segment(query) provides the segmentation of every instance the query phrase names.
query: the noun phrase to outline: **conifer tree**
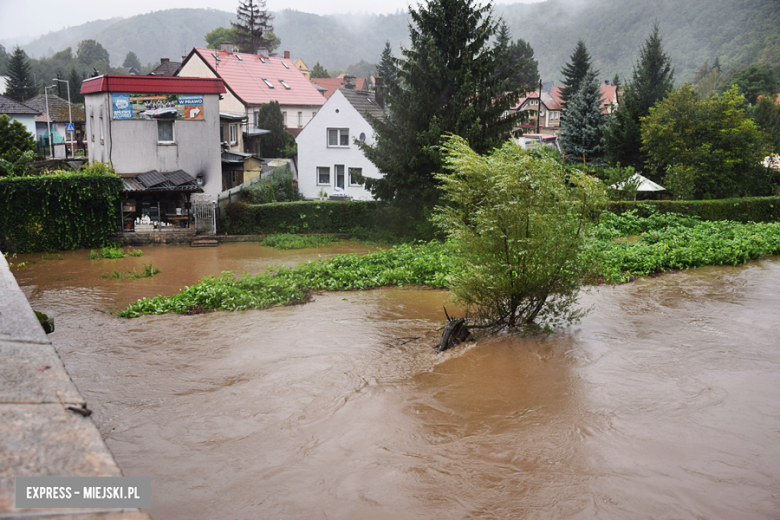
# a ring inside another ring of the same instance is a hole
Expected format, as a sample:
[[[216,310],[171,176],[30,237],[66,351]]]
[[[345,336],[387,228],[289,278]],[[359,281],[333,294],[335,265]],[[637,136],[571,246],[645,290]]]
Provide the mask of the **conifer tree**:
[[[381,59],[376,69],[376,76],[384,78],[384,82],[385,88],[396,81],[397,69],[396,59],[392,56],[392,49],[389,41],[386,41],[386,45],[381,55]]]
[[[81,88],[84,77],[82,74],[80,74],[74,66],[71,69],[68,79],[71,96],[71,101],[74,103],[84,103],[84,96],[81,92]]]
[[[663,99],[673,89],[674,73],[670,59],[662,48],[658,27],[657,23],[641,50],[638,60],[634,67],[632,79],[627,85],[618,110],[615,114],[615,119],[605,133],[608,161],[613,164],[619,162],[624,166],[632,166],[640,171],[643,166],[640,118],[647,116],[651,107]]]
[[[572,55],[570,56],[570,60],[560,72],[564,77],[562,82],[563,86],[561,89],[561,98],[564,106],[579,89],[581,83],[592,69],[591,58],[583,41],[579,40]],[[595,76],[598,76],[599,71],[593,70]]]
[[[140,71],[142,66],[138,57],[133,51],[129,51],[125,58],[122,66],[126,68],[135,68]]]
[[[562,116],[561,123],[563,129],[560,140],[561,146],[565,154],[573,158],[583,158],[589,163],[603,155],[604,147],[604,140],[603,133],[606,122],[606,117],[600,107],[602,99],[598,82],[594,73],[590,72],[581,82],[580,88],[571,98],[567,104],[567,109]]]
[[[273,42],[268,35],[273,29],[271,23],[273,16],[269,14],[266,8],[265,0],[244,0],[239,3],[237,10],[237,22],[231,22],[237,39],[237,43],[244,52],[255,54],[259,48],[264,47],[269,48]]]
[[[290,133],[285,130],[283,115],[278,101],[272,101],[261,106],[258,113],[257,122],[258,127],[272,132],[261,137],[261,153],[263,158],[272,158],[283,157],[284,149],[293,142],[294,138]]]
[[[312,69],[310,73],[311,78],[331,78],[328,72],[318,61]]]
[[[7,74],[9,77],[6,86],[5,96],[20,102],[30,99],[36,95],[37,91],[30,64],[25,52],[17,45],[13,51],[7,65]]]
[[[496,47],[505,50],[508,54],[508,59],[499,65],[496,71],[497,76],[509,75],[509,87],[524,92],[532,90],[539,82],[538,61],[534,59],[534,50],[524,39],[517,39],[513,44],[507,23],[502,20],[498,32],[496,40]]]
[[[498,29],[489,5],[478,5],[475,0],[433,0],[410,10],[410,49],[403,49],[403,58],[399,59],[397,81],[385,90],[389,113],[387,118],[370,118],[377,137],[375,144],[357,143],[366,156],[385,175],[380,179],[366,179],[366,186],[376,198],[410,204],[417,207],[432,207],[439,199],[438,182],[433,175],[444,171],[440,146],[444,135],[450,133],[464,137],[477,153],[486,153],[506,140],[517,117],[502,118],[503,113],[518,99],[518,92],[507,93],[508,76],[495,77],[496,68],[508,57],[506,50],[488,44]]]

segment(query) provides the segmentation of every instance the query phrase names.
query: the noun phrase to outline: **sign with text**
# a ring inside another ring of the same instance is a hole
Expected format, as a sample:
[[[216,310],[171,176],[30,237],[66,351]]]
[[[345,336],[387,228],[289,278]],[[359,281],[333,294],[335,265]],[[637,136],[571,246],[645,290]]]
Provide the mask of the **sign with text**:
[[[39,508],[151,508],[151,478],[147,477],[15,477],[15,507],[19,509]]]
[[[203,120],[203,95],[152,94],[112,94],[112,120],[153,120],[157,119],[180,120]]]

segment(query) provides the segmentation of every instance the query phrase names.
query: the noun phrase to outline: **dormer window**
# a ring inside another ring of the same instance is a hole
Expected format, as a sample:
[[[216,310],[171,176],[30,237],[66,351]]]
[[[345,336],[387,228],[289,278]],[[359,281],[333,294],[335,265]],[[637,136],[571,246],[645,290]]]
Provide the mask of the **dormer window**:
[[[268,87],[272,89],[275,88],[273,84],[267,79],[265,78],[261,78],[266,84]]]
[[[279,79],[279,82],[286,88],[284,89],[290,90],[291,88],[283,79]]]

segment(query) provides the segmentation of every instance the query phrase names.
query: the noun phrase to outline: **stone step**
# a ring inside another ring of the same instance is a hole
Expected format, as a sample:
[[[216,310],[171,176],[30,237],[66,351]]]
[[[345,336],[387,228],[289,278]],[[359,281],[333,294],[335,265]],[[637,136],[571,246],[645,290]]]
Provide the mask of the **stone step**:
[[[216,247],[219,245],[219,241],[216,239],[196,239],[191,242],[191,247]]]

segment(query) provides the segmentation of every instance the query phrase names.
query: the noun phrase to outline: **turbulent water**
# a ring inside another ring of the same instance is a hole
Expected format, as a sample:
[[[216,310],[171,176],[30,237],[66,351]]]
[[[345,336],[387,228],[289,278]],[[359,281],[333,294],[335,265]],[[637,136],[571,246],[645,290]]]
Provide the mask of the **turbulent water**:
[[[780,507],[780,258],[767,259],[740,267],[703,268],[590,292],[581,301],[593,309],[581,324],[546,338],[501,337],[438,356],[433,353],[447,293],[409,288],[321,294],[310,304],[268,310],[186,316],[170,315],[121,320],[108,313],[142,296],[171,293],[203,276],[228,271],[257,273],[270,264],[292,265],[301,260],[369,247],[348,246],[283,253],[251,244],[228,244],[216,248],[150,247],[142,258],[90,261],[84,251],[63,254],[64,260],[25,256],[37,263],[15,273],[34,307],[55,317],[57,329],[52,339],[125,475],[152,477],[154,519],[336,518],[341,519],[575,518],[778,519]],[[150,261],[163,272],[153,278],[133,280],[101,279],[100,273],[137,268]]]

